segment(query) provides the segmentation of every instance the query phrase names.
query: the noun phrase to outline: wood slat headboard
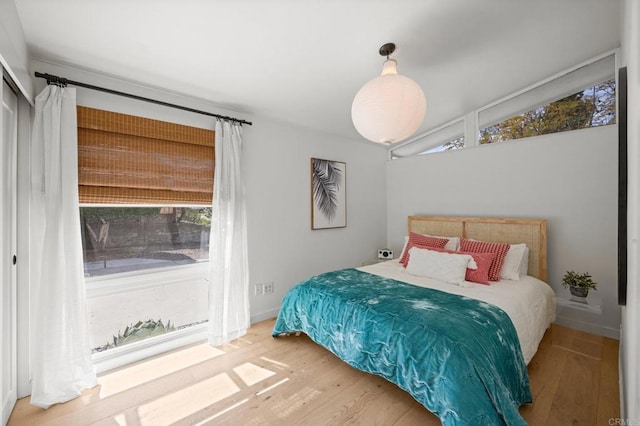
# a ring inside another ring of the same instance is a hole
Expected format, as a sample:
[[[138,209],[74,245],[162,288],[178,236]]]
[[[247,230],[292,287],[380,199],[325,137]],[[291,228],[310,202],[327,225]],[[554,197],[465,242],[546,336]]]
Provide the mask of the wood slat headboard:
[[[461,237],[485,241],[514,244],[525,243],[529,249],[529,261],[528,274],[541,280],[547,282],[547,253],[546,220],[538,219],[483,218],[471,217],[425,216],[408,216],[408,231],[413,232],[438,236]]]

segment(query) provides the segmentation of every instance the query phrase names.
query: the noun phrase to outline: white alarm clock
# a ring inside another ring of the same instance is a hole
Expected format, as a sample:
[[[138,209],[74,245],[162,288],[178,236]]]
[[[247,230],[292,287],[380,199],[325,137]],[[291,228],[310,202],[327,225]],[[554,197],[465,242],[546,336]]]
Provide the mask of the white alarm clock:
[[[385,248],[386,249],[379,249],[378,252],[378,259],[393,259],[393,251]]]

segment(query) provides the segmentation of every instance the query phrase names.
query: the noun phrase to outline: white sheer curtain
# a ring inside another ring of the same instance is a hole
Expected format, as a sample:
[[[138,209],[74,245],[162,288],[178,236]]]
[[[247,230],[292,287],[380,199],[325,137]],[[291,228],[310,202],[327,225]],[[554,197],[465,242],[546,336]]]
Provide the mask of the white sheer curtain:
[[[54,404],[64,402],[79,396],[82,390],[97,385],[96,375],[91,361],[84,279],[78,195],[77,157],[76,88],[65,88],[49,85],[37,97],[31,151],[31,190],[30,263],[32,308],[31,317],[31,359],[32,387],[31,404],[44,408]]]
[[[209,343],[215,347],[245,334],[250,322],[249,313],[248,290],[249,281],[245,197],[241,163],[242,145],[242,129],[239,124],[218,120],[215,129],[215,170],[210,241],[209,304]]]

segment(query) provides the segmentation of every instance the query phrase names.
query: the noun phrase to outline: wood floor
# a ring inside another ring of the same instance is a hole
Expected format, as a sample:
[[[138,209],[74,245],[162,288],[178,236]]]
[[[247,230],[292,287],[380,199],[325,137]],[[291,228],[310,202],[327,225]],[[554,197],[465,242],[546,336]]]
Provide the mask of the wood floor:
[[[383,379],[353,369],[303,335],[273,339],[270,334],[274,321],[269,320],[254,325],[244,337],[218,348],[202,344],[192,346],[106,373],[99,378],[100,385],[75,400],[43,410],[30,405],[27,398],[19,400],[9,420],[8,425],[118,425],[122,426],[175,424],[194,425],[218,424],[227,425],[326,425],[360,424],[367,425],[439,425],[439,420],[405,392]],[[522,417],[531,425],[607,425],[609,419],[619,417],[618,341],[554,325],[548,332],[528,368],[535,402],[521,406]]]

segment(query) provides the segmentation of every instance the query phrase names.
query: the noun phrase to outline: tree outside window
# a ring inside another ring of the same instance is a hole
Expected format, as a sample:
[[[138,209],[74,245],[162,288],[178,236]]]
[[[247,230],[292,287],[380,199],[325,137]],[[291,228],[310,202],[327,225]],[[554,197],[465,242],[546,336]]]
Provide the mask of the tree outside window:
[[[504,121],[480,130],[480,144],[493,143],[571,130],[614,124],[616,119],[616,90],[615,79],[610,79],[580,92],[508,119]]]

